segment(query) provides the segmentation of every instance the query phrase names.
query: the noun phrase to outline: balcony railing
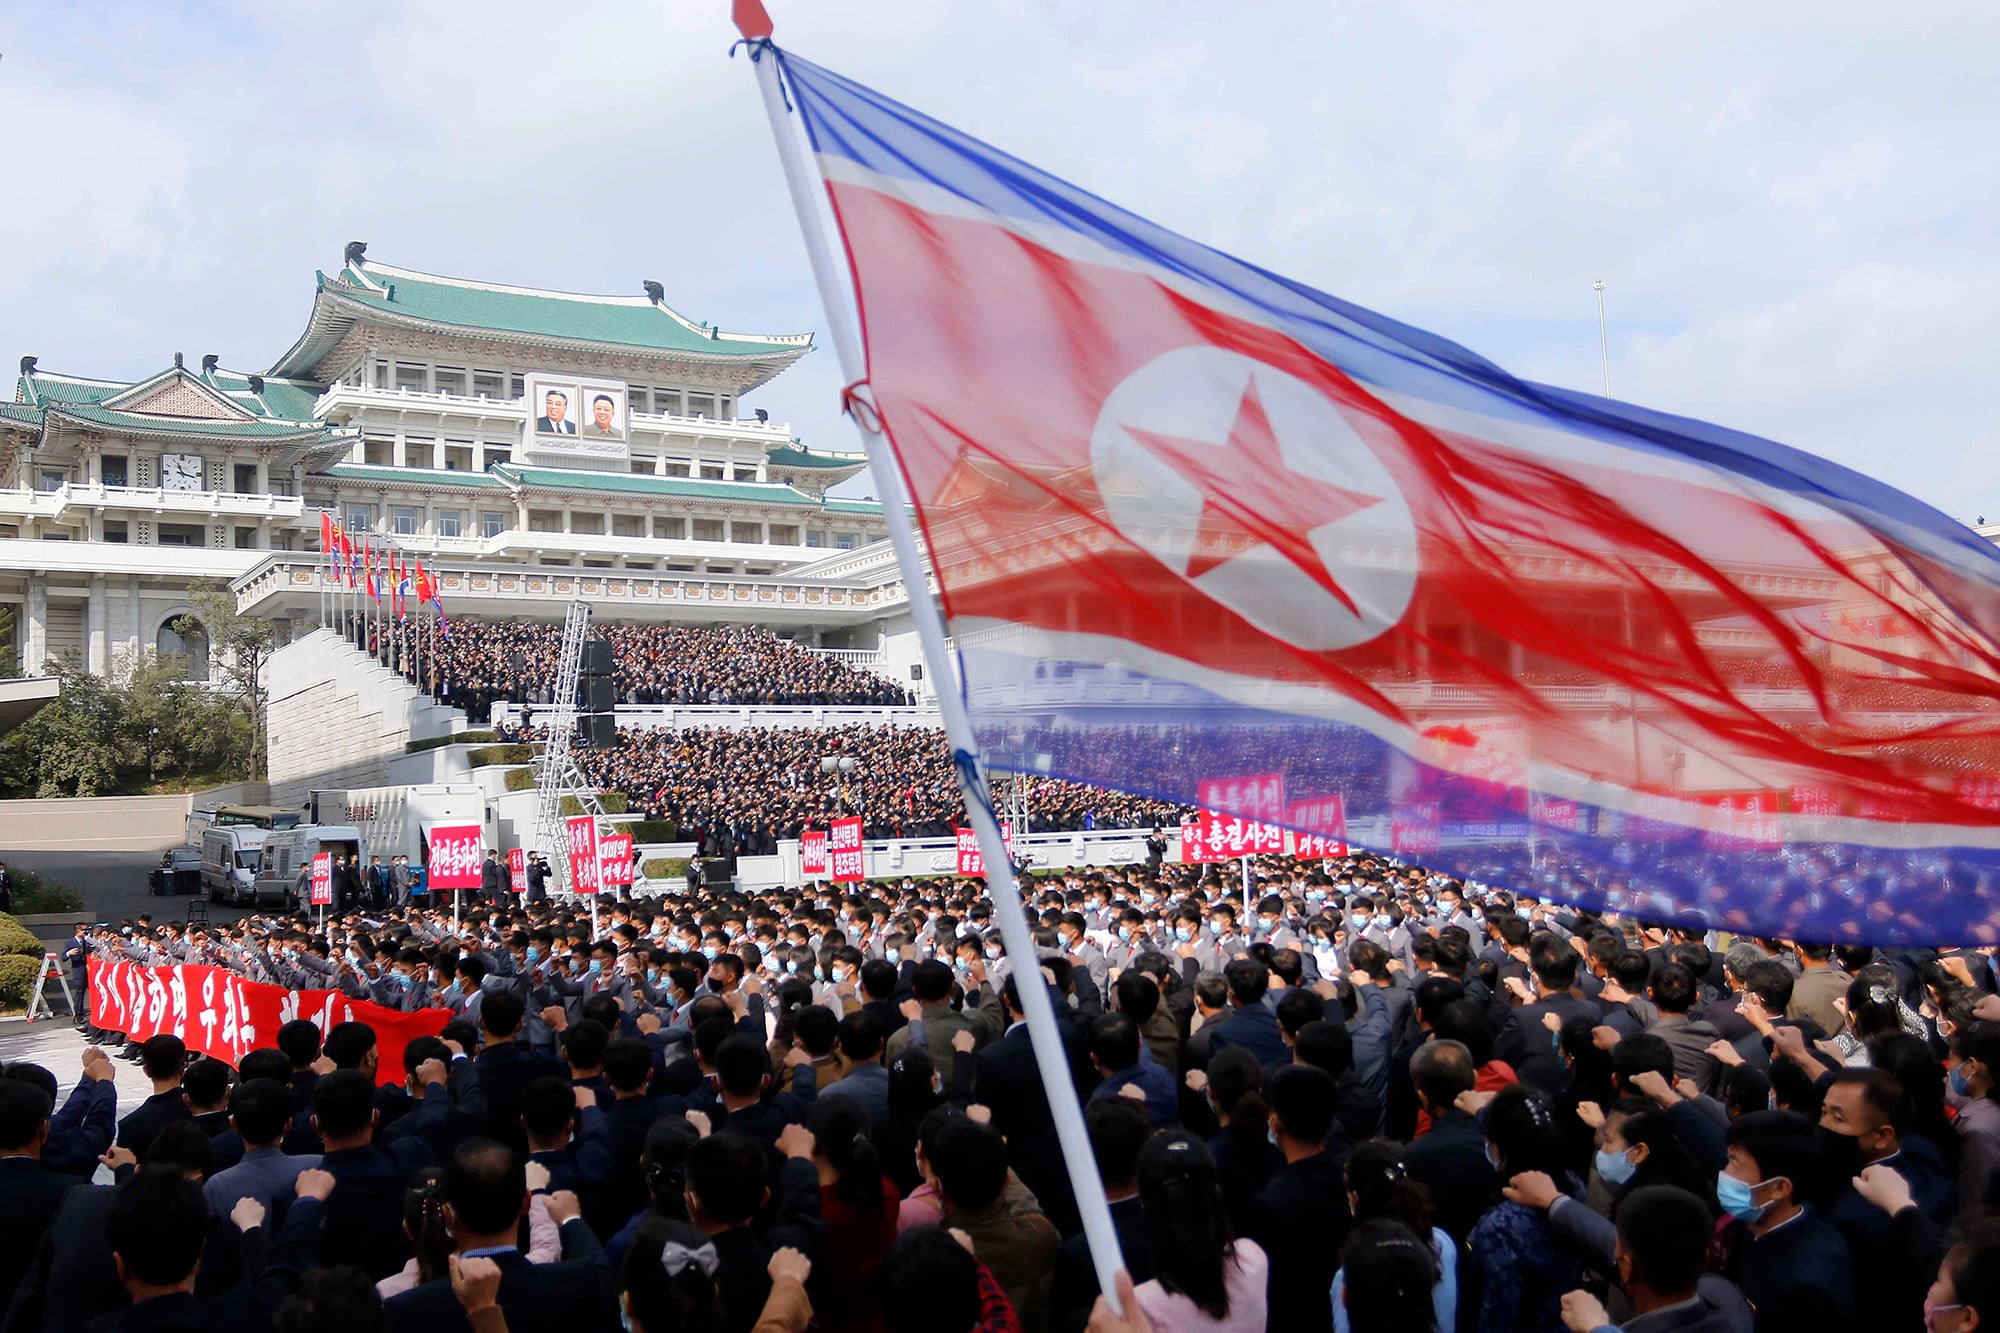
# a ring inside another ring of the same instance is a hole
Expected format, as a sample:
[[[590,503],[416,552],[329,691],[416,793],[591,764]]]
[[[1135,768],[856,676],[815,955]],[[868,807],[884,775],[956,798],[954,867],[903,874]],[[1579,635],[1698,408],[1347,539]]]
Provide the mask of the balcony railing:
[[[426,391],[408,388],[389,388],[338,384],[329,388],[315,403],[314,414],[323,419],[334,409],[386,408],[404,412],[428,410],[440,414],[487,417],[512,422],[525,422],[526,408],[523,400]],[[628,414],[630,427],[649,432],[733,437],[780,444],[792,438],[789,423],[633,411]]]
[[[301,519],[305,504],[299,497],[270,494],[245,494],[227,491],[178,491],[157,487],[109,486],[71,483],[46,491],[23,488],[0,490],[0,515],[59,519],[73,508],[81,510],[133,510],[159,515],[182,515],[191,517]]]

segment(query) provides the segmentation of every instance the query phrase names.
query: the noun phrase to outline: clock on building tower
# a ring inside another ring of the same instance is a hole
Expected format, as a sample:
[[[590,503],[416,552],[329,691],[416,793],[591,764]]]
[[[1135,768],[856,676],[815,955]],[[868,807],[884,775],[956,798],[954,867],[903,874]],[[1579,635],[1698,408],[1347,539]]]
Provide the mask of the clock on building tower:
[[[164,489],[179,491],[197,491],[202,489],[203,458],[198,454],[170,454],[160,457],[161,484]]]

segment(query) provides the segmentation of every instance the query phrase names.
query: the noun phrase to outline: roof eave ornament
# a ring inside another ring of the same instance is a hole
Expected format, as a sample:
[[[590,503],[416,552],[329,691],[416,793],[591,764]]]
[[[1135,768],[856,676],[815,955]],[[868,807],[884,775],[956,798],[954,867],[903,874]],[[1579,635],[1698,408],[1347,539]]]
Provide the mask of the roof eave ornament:
[[[260,395],[265,391],[265,381],[263,375],[251,374],[248,378],[249,388],[253,394]]]
[[[201,360],[202,374],[212,376],[219,366],[219,354],[204,354]]]
[[[24,377],[32,377],[36,372],[39,357],[32,355],[24,355],[19,362],[19,374]]]
[[[358,267],[364,265],[368,241],[351,241],[346,244],[344,251],[344,265]]]
[[[642,288],[649,301],[655,304],[664,304],[664,288],[660,282],[651,279],[642,281]]]

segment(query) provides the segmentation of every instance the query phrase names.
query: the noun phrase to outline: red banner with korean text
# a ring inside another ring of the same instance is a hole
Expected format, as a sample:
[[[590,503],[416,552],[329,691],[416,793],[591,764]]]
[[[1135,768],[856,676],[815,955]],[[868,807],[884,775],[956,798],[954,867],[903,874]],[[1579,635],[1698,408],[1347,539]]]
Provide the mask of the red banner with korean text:
[[[403,1082],[403,1048],[416,1037],[437,1035],[452,1016],[443,1008],[398,1012],[330,990],[295,990],[251,981],[224,968],[196,965],[156,967],[92,957],[88,962],[91,1023],[99,1028],[124,1033],[140,1041],[163,1033],[179,1037],[189,1049],[236,1066],[250,1050],[274,1047],[279,1027],[297,1018],[311,1021],[325,1033],[340,1022],[361,1021],[375,1030],[378,1051],[378,1082],[386,1086]]]
[[[524,894],[528,888],[527,854],[525,849],[517,847],[508,852],[508,861],[510,888],[513,893]]]
[[[315,906],[332,905],[332,888],[331,853],[321,852],[311,857],[310,872],[310,904]]]
[[[830,873],[828,831],[808,828],[801,831],[799,842],[802,877],[824,877]]]
[[[628,834],[604,834],[598,840],[600,883],[608,887],[629,887],[633,882],[632,837]]]
[[[1440,806],[1434,802],[1416,802],[1398,806],[1391,814],[1391,853],[1420,855],[1433,854],[1440,849],[1441,829]]]
[[[582,895],[593,895],[601,892],[597,825],[594,815],[579,815],[566,818],[565,823],[572,892]]]
[[[1284,829],[1279,825],[1203,808],[1195,820],[1183,826],[1182,861],[1191,864],[1219,862],[1248,855],[1279,854],[1285,850]]]
[[[1292,831],[1287,836],[1289,853],[1301,859],[1322,859],[1344,857],[1350,853],[1345,838],[1344,798],[1338,794],[1292,803],[1287,821],[1293,830],[1312,829],[1323,830],[1316,833]]]
[[[834,882],[857,882],[865,879],[864,821],[859,816],[831,821],[828,838],[830,877]]]
[[[976,877],[985,875],[983,853],[978,843],[976,829],[955,827],[957,858],[957,873],[961,876]],[[1012,846],[1012,834],[1011,821],[1003,821],[1000,826],[1004,846],[1011,856]]]
[[[458,826],[432,826],[429,836],[430,856],[428,882],[432,891],[477,889],[482,886],[482,828],[477,824]]]

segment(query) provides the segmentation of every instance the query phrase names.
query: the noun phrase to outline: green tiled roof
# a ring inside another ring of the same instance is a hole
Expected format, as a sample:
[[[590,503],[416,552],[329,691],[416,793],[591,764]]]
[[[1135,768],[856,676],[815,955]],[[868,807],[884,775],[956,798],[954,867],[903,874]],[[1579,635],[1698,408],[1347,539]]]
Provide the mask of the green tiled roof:
[[[810,340],[764,341],[709,336],[645,297],[592,296],[461,282],[370,263],[346,268],[340,275],[348,284],[332,289],[339,297],[392,314],[451,326],[503,331],[612,345],[743,357],[799,354]]]
[[[123,391],[130,386],[126,384],[82,380],[44,374],[22,377],[21,384],[36,403],[92,404]]]
[[[44,415],[41,409],[22,404],[7,403],[0,405],[0,419],[40,426]]]
[[[726,481],[636,474],[546,468],[509,463],[498,465],[492,470],[530,488],[597,491],[729,500],[756,503],[818,507],[817,500],[786,484]]]
[[[503,490],[507,487],[500,479],[485,473],[447,469],[433,469],[340,463],[330,466],[319,474],[341,480],[353,480],[417,486],[446,486],[459,488]]]
[[[824,507],[828,512],[840,513],[879,515],[882,511],[882,506],[878,501],[829,498],[824,503]]]
[[[314,408],[319,395],[316,386],[274,378],[265,378],[262,394],[251,393],[248,375],[219,369],[206,378],[211,386],[221,391],[234,403],[273,419],[308,422],[315,421]]]
[[[864,456],[816,452],[793,443],[788,443],[770,451],[767,457],[771,465],[801,468],[841,469],[865,466],[866,460]]]
[[[64,418],[109,428],[141,433],[187,436],[206,436],[254,439],[284,439],[325,433],[330,429],[323,423],[314,421],[298,422],[267,420],[241,422],[159,417],[126,413],[81,404],[66,404],[53,409]]]

